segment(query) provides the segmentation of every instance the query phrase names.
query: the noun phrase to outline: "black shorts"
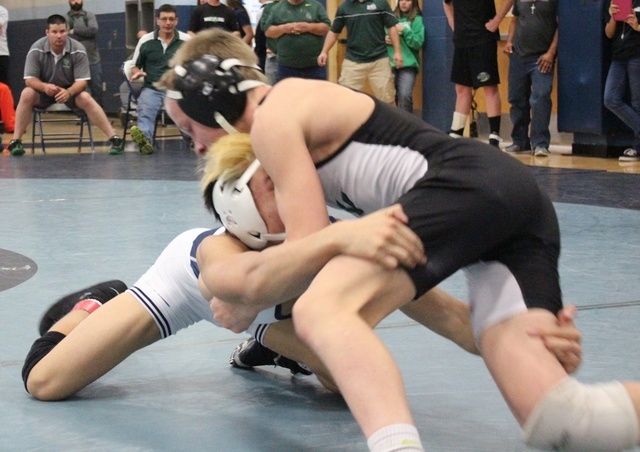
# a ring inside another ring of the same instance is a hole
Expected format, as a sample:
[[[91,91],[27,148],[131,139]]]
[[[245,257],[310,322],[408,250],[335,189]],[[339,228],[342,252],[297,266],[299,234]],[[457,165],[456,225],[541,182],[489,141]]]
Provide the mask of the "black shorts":
[[[409,226],[423,240],[428,263],[409,272],[420,296],[460,269],[479,262],[498,262],[506,267],[517,283],[523,301],[527,308],[540,307],[555,313],[562,307],[558,270],[560,244],[559,228],[554,208],[548,197],[538,186],[530,170],[515,159],[488,145],[479,148],[477,143],[467,139],[458,139],[455,146],[429,160],[429,169],[423,178],[399,200],[409,218]]]
[[[39,103],[35,107],[43,109],[46,109],[52,105],[56,103],[55,98],[44,93],[42,92],[39,93],[40,99]],[[75,96],[71,96],[68,101],[64,104],[70,109],[74,111],[79,110],[75,103]]]
[[[456,84],[469,87],[476,89],[483,86],[489,86],[498,85],[500,82],[497,59],[497,41],[492,41],[487,43],[471,47],[455,48],[453,58],[450,81]]]

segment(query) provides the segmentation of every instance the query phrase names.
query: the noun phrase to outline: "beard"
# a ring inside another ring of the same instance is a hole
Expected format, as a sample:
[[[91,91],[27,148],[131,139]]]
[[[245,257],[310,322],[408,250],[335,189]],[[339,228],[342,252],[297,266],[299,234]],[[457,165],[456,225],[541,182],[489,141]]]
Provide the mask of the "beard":
[[[70,5],[71,10],[76,11],[76,12],[82,10],[83,6],[82,2],[80,3],[78,3]]]

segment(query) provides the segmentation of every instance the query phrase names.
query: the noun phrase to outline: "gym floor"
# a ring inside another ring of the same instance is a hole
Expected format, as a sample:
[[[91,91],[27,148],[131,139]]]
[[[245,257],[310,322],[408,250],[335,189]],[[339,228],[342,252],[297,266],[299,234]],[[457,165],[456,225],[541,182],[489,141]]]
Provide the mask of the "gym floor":
[[[163,140],[154,155],[141,155],[131,148],[122,156],[108,156],[106,143],[97,142],[95,154],[86,145],[78,155],[75,145],[30,153],[22,157],[0,156],[0,358],[0,451],[146,451],[213,450],[254,451],[366,450],[366,441],[341,398],[325,391],[314,378],[293,376],[281,368],[241,371],[228,366],[228,355],[246,336],[201,323],[138,352],[108,374],[66,402],[37,402],[25,392],[20,374],[23,359],[36,337],[39,317],[55,299],[97,281],[118,278],[132,285],[176,234],[194,227],[214,227],[214,222],[202,206],[197,184],[197,159],[183,141]],[[583,334],[584,362],[576,377],[586,382],[640,378],[640,354],[638,328],[640,313],[640,163],[620,165],[617,160],[572,157],[559,147],[550,158],[516,157],[530,166],[541,186],[548,190],[557,208],[563,239],[560,272],[565,301],[579,306],[578,325]],[[470,355],[398,313],[385,320],[377,330],[396,358],[404,376],[410,404],[427,451],[524,451],[519,429],[479,357]],[[443,283],[442,287],[464,300],[466,287],[459,273]],[[96,141],[105,139],[96,131]]]

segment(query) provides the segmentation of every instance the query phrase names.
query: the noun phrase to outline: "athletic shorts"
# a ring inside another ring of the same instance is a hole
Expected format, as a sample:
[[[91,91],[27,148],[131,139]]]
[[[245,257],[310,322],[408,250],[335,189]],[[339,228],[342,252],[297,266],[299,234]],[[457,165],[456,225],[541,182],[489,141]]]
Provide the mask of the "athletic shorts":
[[[423,178],[399,200],[410,220],[409,227],[423,239],[428,263],[409,272],[420,296],[460,269],[464,269],[467,277],[474,330],[478,333],[488,326],[529,308],[543,308],[556,314],[562,306],[558,269],[560,245],[559,227],[553,204],[538,186],[529,169],[516,160],[487,145],[486,150],[464,145],[464,138],[458,140],[458,145],[429,160],[429,169]],[[495,153],[490,158],[485,153]]]
[[[452,66],[450,81],[456,84],[476,89],[483,86],[489,86],[498,85],[500,81],[497,58],[497,41],[493,41],[473,47],[454,48],[454,52]]]
[[[55,97],[48,95],[42,92],[39,93],[40,100],[36,108],[46,109],[52,105],[56,103]],[[75,103],[76,96],[72,96],[64,105],[68,107],[69,109],[74,111],[79,110]]]
[[[395,101],[395,92],[394,79],[388,57],[386,56],[377,60],[366,63],[358,63],[345,59],[342,64],[341,73],[338,83],[346,87],[363,92],[368,81],[374,96],[387,104]]]
[[[162,338],[175,334],[180,330],[200,321],[205,320],[219,326],[213,319],[213,315],[208,301],[201,295],[198,285],[199,271],[196,260],[196,251],[203,239],[211,235],[224,233],[224,228],[216,230],[204,229],[193,229],[185,232],[176,237],[164,250],[150,269],[128,290],[144,307],[155,320]],[[264,331],[266,325],[285,318],[280,311],[280,305],[262,311],[247,331],[254,336],[260,336]]]

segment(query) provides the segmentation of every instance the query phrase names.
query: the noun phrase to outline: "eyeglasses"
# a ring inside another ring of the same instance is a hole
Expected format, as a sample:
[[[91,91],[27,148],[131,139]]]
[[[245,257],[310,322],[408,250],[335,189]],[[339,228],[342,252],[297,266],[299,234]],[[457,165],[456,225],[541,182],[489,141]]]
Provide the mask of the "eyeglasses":
[[[173,22],[177,21],[177,18],[173,17],[172,18],[164,17],[162,18],[158,18],[159,21],[164,22]]]

